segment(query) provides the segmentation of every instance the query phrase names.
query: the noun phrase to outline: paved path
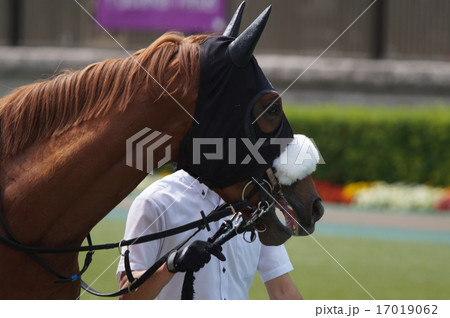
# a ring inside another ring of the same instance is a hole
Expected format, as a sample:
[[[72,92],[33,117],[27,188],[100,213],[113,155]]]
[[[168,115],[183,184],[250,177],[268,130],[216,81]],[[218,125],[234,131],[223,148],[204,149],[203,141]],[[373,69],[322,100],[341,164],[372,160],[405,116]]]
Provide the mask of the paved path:
[[[377,239],[389,241],[399,241],[423,243],[431,243],[450,244],[450,213],[442,213],[436,212],[419,214],[414,212],[402,213],[387,211],[358,209],[356,207],[326,204],[324,218],[317,224],[315,235],[332,235],[365,238]]]
[[[394,211],[370,210],[358,209],[360,208],[344,205],[326,204],[324,218],[320,221],[327,223],[339,224],[375,226],[399,229],[424,230],[435,231],[450,232],[450,212],[439,212],[421,213],[407,212],[399,213]]]

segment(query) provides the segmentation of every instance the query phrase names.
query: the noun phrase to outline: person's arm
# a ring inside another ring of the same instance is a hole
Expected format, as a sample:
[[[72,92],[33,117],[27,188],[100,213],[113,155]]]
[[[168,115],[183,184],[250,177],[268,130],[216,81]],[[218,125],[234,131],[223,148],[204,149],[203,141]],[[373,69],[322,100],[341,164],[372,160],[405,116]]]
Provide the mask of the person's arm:
[[[149,299],[153,299],[159,294],[162,289],[172,278],[174,274],[168,271],[166,263],[165,263],[151,276],[134,292],[125,294],[119,297],[120,300],[126,300]],[[121,272],[121,278],[119,284],[120,289],[127,287],[129,284],[128,279],[125,272]],[[133,276],[136,278],[140,277],[145,271],[133,271]]]
[[[162,217],[165,206],[156,204],[160,194],[160,187],[155,183],[155,189],[145,194],[138,196],[133,202],[128,213],[124,239],[128,239],[165,230],[163,219]],[[137,244],[129,247],[130,266],[134,277],[138,279],[145,271],[144,269],[149,267],[158,260],[160,256],[158,252],[163,248],[161,240],[157,240],[143,244]],[[173,274],[168,271],[165,263],[134,292],[120,296],[119,299],[153,299],[159,294],[161,290],[171,279]],[[125,271],[124,256],[120,261],[117,274],[119,282],[119,289],[126,288],[129,284]]]
[[[153,299],[159,294],[161,290],[170,280],[173,276],[173,273],[191,271],[196,272],[202,268],[210,261],[212,255],[216,256],[220,261],[225,261],[225,257],[222,253],[222,247],[205,241],[196,240],[181,250],[173,250],[168,257],[166,262],[134,293],[130,293],[120,298],[121,299]],[[128,286],[128,279],[124,273],[122,272],[119,285],[121,289]],[[132,275],[136,278],[143,274],[143,271],[134,271]]]
[[[287,273],[266,282],[265,284],[270,300],[301,300],[303,299],[289,275],[288,273]]]

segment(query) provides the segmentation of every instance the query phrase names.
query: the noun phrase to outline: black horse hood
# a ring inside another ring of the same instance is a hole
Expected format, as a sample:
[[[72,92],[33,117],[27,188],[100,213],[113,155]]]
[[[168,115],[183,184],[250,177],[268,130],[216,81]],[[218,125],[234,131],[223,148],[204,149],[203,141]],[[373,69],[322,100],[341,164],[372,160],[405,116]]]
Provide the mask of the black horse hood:
[[[283,148],[278,144],[272,144],[268,138],[293,138],[292,130],[284,115],[279,128],[271,134],[262,133],[252,117],[252,107],[263,95],[276,92],[262,71],[253,55],[254,50],[267,22],[271,10],[270,6],[259,15],[251,25],[238,36],[240,22],[245,3],[241,3],[222,36],[208,37],[200,46],[200,79],[197,103],[195,111],[195,119],[190,130],[184,139],[181,151],[181,166],[192,175],[212,188],[223,188],[251,178],[262,176],[266,169],[271,166],[275,158],[279,157]]]
[[[246,142],[255,145],[259,138],[268,136],[261,134],[251,114],[252,107],[259,98],[266,94],[275,92],[273,87],[262,71],[254,57],[243,67],[236,65],[230,57],[229,48],[234,39],[226,36],[209,37],[202,43],[200,51],[200,84],[195,114],[195,118],[198,123],[194,122],[187,139],[186,164],[183,168],[209,186],[217,188],[221,188],[261,175],[272,163],[274,159],[280,156],[281,150],[279,144],[270,144],[268,139],[258,148],[258,152],[264,160],[257,160],[251,152]],[[281,125],[270,137],[275,138],[292,138],[293,134],[289,124],[284,116]]]

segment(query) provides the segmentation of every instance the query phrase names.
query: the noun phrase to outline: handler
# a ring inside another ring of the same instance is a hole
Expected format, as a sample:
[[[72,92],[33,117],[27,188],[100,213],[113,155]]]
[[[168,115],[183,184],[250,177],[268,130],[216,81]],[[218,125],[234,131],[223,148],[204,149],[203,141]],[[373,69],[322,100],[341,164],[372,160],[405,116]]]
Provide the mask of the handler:
[[[265,284],[270,299],[303,299],[288,274],[293,268],[284,246],[264,246],[257,240],[251,243],[246,242],[240,234],[223,245],[223,250],[210,250],[211,244],[204,242],[217,231],[223,221],[210,223],[211,231],[202,230],[183,247],[171,257],[134,293],[125,294],[119,299],[180,299],[185,270],[196,270],[194,285],[195,294],[193,299],[248,299],[248,292],[257,270]],[[142,192],[132,204],[127,219],[125,240],[173,228],[199,219],[201,209],[207,214],[223,202],[219,195],[184,171],[180,170],[155,182]],[[159,240],[130,246],[130,264],[134,278],[138,277],[161,257],[188,238],[196,230],[193,230]],[[120,288],[125,288],[128,284],[122,256],[117,271]]]

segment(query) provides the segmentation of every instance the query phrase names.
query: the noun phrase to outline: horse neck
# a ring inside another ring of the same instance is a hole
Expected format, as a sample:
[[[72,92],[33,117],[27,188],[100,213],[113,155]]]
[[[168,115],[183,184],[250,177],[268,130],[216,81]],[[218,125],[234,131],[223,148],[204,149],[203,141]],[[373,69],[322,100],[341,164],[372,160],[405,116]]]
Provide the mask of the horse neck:
[[[189,128],[192,119],[174,103],[165,99],[152,106],[137,97],[124,112],[112,112],[105,116],[88,121],[44,142],[36,143],[20,155],[2,163],[1,168],[3,195],[2,207],[12,231],[24,243],[60,245],[73,244],[80,244],[87,233],[115,206],[123,200],[148,173],[126,166],[126,140],[146,127],[156,130],[171,136],[170,142],[172,158],[176,158],[181,140]],[[165,156],[165,147],[160,147],[153,152],[154,165]],[[185,104],[186,108],[193,114],[193,103]]]

